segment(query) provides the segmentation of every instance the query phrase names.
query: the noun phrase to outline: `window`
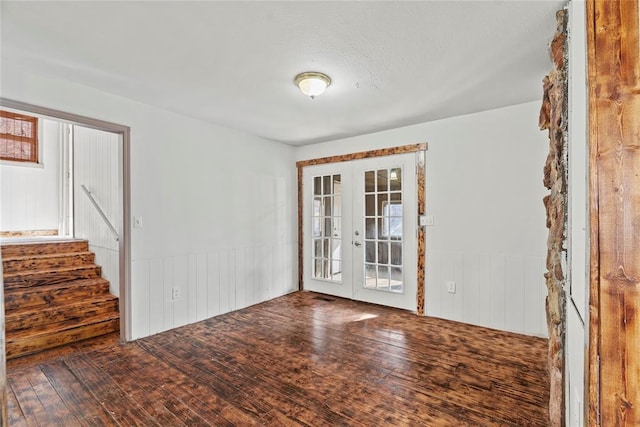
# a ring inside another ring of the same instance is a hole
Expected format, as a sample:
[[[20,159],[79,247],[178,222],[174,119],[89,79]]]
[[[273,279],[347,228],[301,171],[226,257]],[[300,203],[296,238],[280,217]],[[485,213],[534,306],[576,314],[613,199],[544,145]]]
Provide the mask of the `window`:
[[[382,237],[389,237],[393,239],[398,239],[402,238],[402,223],[403,219],[402,204],[401,202],[395,202],[391,203],[387,202],[383,202],[383,218]]]
[[[312,278],[317,279],[322,279],[337,282],[342,282],[342,240],[341,221],[342,217],[341,208],[341,174],[334,175],[315,176],[313,180],[312,223],[312,258]]]
[[[0,110],[0,159],[13,161],[38,163],[38,118],[36,117]]]

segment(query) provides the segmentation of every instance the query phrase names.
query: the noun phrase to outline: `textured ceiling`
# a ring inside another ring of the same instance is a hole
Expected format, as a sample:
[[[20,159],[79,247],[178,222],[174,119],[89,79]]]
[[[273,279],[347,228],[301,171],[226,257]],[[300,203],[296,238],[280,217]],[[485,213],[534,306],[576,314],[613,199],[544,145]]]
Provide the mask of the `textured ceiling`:
[[[184,2],[47,2],[1,1],[1,62],[33,66],[43,72],[176,112],[293,145],[303,145],[531,101],[541,98],[541,80],[550,67],[546,48],[555,30],[555,13],[565,2],[549,0],[516,1],[512,0],[488,1],[455,1],[320,2],[308,1],[270,2]],[[294,75],[303,71],[323,71],[334,81],[324,95],[312,100],[303,96],[293,84]]]

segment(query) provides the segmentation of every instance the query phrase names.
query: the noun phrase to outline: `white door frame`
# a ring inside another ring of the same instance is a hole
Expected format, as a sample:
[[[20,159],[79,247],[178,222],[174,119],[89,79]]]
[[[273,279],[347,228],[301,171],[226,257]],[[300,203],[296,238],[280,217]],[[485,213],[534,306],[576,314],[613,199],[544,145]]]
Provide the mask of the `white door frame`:
[[[130,232],[131,228],[130,213],[130,127],[74,114],[0,97],[0,106],[32,113],[56,119],[73,124],[108,132],[119,134],[122,139],[122,154],[120,160],[120,177],[122,188],[122,202],[121,223],[116,226],[120,230],[119,249],[119,277],[120,339],[125,342],[131,340],[131,288],[130,284],[131,270],[131,255]]]
[[[428,148],[427,142],[415,144],[348,154],[300,161],[296,162],[298,183],[298,273],[299,289],[304,290],[304,241],[303,208],[304,197],[303,192],[303,168],[316,165],[341,162],[406,153],[416,153],[416,188],[417,216],[425,215],[425,153]],[[424,226],[419,226],[417,240],[417,270],[416,313],[424,316],[425,294],[425,233]]]

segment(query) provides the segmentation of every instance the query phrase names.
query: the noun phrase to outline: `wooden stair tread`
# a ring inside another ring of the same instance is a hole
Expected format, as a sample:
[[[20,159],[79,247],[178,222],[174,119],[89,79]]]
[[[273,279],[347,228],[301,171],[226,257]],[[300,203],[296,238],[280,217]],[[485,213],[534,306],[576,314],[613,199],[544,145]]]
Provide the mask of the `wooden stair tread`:
[[[75,319],[83,319],[100,314],[111,313],[119,313],[118,301],[118,297],[110,294],[105,295],[98,295],[88,300],[84,298],[80,300],[75,300],[53,303],[45,306],[35,307],[28,307],[27,309],[17,310],[8,313],[5,318],[5,325],[7,334],[20,330],[32,328],[40,328],[44,325],[51,324],[59,324],[65,322],[69,322]]]
[[[46,254],[63,252],[67,253],[71,252],[88,251],[88,240],[65,240],[63,241],[39,242],[20,242],[7,244],[3,244],[0,248],[3,258],[30,254]]]
[[[49,303],[45,306],[41,307],[31,307],[28,309],[19,310],[19,313],[15,310],[5,312],[5,318],[10,318],[19,314],[26,314],[36,313],[40,312],[44,310],[55,309],[60,309],[71,306],[79,305],[96,302],[118,300],[118,297],[109,293],[104,294],[100,294],[93,297],[88,301],[84,299],[82,300],[73,300],[65,302],[55,302]]]
[[[114,312],[110,313],[101,313],[100,315],[88,316],[85,318],[71,320],[64,324],[55,324],[36,329],[35,328],[16,331],[6,331],[6,342],[8,343],[27,338],[33,338],[40,337],[72,330],[99,323],[101,323],[113,320],[119,320],[120,317],[119,312]]]
[[[45,270],[50,270],[56,268],[78,266],[90,264],[95,264],[95,256],[93,252],[87,251],[78,252],[55,254],[36,254],[8,257],[3,257],[2,261],[4,274],[8,274],[24,272],[33,272]]]
[[[16,273],[8,273],[4,274],[4,287],[5,291],[15,288],[26,288],[36,286],[40,286],[74,280],[96,278],[100,277],[102,270],[100,266],[95,264],[78,266],[64,267],[51,269],[31,271],[24,273],[20,272]]]
[[[72,280],[64,282],[28,288],[5,289],[4,294],[5,298],[14,294],[19,294],[45,292],[50,292],[54,290],[65,288],[74,288],[80,286],[87,286],[105,284],[110,283],[104,278],[99,277],[97,278]]]
[[[54,302],[60,302],[64,300],[75,299],[79,297],[88,297],[109,294],[109,282],[102,278],[95,278],[93,279],[84,279],[29,288],[20,288],[5,290],[5,314],[8,314],[15,310],[19,310],[29,307],[36,307],[47,306]]]
[[[94,253],[90,251],[81,251],[77,252],[52,253],[40,254],[31,254],[10,256],[8,257],[3,255],[3,262],[10,261],[20,261],[32,259],[39,259],[60,258],[70,256],[87,255],[91,255]]]
[[[66,272],[78,270],[83,270],[100,268],[100,266],[95,264],[85,264],[87,265],[76,266],[72,266],[56,268],[52,268],[39,270],[35,270],[26,272],[12,273],[5,273],[4,276],[5,281],[16,277],[24,277],[34,275],[46,274],[50,274],[58,272]]]
[[[42,334],[19,338],[11,338],[7,335],[6,346],[6,358],[10,359],[38,352],[47,349],[61,346],[63,345],[106,334],[119,331],[119,316],[114,316],[98,321],[69,328],[65,330],[56,331],[52,331],[48,334]]]

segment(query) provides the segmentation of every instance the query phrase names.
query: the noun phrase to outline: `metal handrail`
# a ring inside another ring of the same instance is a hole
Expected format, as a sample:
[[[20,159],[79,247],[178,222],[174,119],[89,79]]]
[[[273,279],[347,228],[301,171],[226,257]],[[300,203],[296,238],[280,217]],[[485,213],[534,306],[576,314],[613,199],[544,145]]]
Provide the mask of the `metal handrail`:
[[[96,209],[103,220],[113,234],[116,241],[119,241],[119,235],[115,227],[111,223],[95,199],[92,194],[84,184],[82,184],[81,187],[93,205]]]

